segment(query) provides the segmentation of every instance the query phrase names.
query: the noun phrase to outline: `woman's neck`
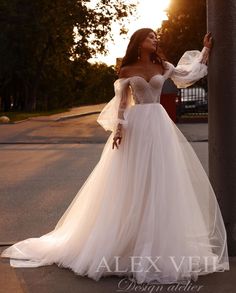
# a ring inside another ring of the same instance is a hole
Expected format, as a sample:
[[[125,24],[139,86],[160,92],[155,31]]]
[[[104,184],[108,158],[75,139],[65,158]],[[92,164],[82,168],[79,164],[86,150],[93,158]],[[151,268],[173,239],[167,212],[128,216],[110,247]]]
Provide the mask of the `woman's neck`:
[[[152,62],[150,58],[150,53],[148,52],[142,52],[139,60],[138,61],[139,64],[148,64]]]

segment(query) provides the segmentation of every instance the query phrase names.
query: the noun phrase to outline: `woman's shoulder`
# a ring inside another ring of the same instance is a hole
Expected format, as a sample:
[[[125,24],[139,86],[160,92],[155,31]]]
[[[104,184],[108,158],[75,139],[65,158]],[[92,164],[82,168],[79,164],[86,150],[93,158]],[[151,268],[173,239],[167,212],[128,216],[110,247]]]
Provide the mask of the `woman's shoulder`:
[[[129,78],[132,71],[133,66],[127,65],[122,67],[121,67],[119,71],[119,78]]]
[[[118,77],[119,78],[115,80],[114,84],[115,88],[119,88],[124,86],[129,83],[130,71],[130,70],[129,66],[124,66],[119,69]]]
[[[173,68],[174,66],[172,63],[166,60],[164,60],[164,66],[168,69],[169,68]]]

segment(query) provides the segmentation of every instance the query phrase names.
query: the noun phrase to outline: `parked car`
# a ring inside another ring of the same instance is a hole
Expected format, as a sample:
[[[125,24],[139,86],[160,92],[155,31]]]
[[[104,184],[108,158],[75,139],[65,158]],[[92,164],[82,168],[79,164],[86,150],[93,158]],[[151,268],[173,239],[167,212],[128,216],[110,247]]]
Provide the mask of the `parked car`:
[[[200,87],[193,87],[189,88],[179,89],[179,95],[178,93],[179,99],[179,110],[180,114],[189,113],[207,113],[208,111],[208,102],[207,93],[204,88]]]

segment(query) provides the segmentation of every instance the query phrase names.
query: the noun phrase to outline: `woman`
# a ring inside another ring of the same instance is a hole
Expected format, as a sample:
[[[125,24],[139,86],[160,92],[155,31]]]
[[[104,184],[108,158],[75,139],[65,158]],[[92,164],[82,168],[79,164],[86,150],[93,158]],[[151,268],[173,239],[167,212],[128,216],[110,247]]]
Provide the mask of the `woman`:
[[[126,276],[138,283],[187,283],[190,279],[197,280],[198,276],[214,272],[229,270],[226,234],[220,210],[213,190],[207,176],[190,144],[169,117],[160,103],[160,93],[165,80],[170,77],[178,87],[187,87],[207,74],[207,61],[212,42],[210,34],[205,35],[203,52],[187,50],[176,67],[166,61],[157,53],[157,40],[154,30],[144,28],[137,31],[132,36],[120,69],[119,78],[115,83],[115,96],[102,110],[97,120],[104,129],[112,131],[105,145],[99,161],[57,224],[54,230],[38,238],[30,238],[19,242],[3,251],[2,256],[11,258],[10,264],[15,267],[36,267],[55,263],[73,270],[76,274],[86,276],[98,281],[103,276],[113,275]]]

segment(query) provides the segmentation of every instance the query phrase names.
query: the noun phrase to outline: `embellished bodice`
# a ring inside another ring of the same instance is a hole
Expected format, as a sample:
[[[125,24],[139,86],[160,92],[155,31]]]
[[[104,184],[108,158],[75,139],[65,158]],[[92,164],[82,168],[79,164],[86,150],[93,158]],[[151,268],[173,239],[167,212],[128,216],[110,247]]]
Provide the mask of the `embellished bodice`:
[[[149,81],[146,81],[143,77],[139,76],[133,76],[129,78],[128,78],[127,82],[129,83],[129,88],[131,92],[132,98],[135,104],[151,103],[155,103],[160,102],[160,97],[163,85],[166,79],[165,73],[164,75],[159,74],[155,74]]]
[[[185,88],[193,84],[203,77],[207,75],[207,63],[209,52],[208,48],[204,47],[201,52],[197,50],[187,51],[183,54],[176,67],[172,64],[170,62],[164,61],[164,74],[156,74],[147,81],[144,77],[136,75],[117,79],[114,84],[115,96],[106,105],[101,112],[97,120],[98,123],[106,130],[116,131],[118,125],[121,124],[124,126],[128,124],[125,113],[128,108],[136,104],[155,103],[160,103],[160,98],[163,86],[166,79],[170,78],[178,88]]]

